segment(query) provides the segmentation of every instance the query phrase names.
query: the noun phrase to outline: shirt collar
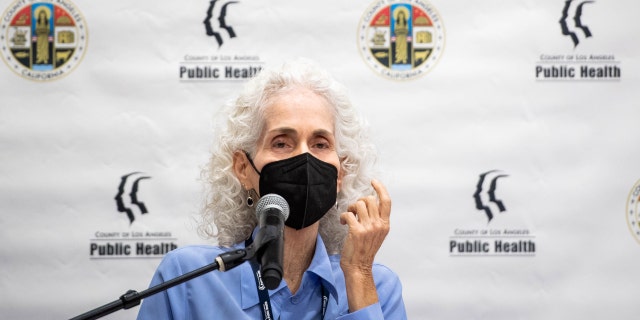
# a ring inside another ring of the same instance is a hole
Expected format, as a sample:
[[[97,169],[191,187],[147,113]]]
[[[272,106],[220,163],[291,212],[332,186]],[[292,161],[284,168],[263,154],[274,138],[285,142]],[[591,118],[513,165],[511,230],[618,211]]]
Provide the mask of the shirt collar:
[[[323,286],[329,291],[330,295],[337,303],[338,297],[337,290],[335,284],[335,280],[331,265],[331,262],[327,253],[326,248],[319,234],[316,241],[316,246],[313,258],[309,267],[304,274],[312,273],[321,279]],[[250,263],[245,263],[237,267],[241,269],[241,305],[243,309],[247,309],[260,303],[254,275]],[[285,281],[281,281],[280,285],[274,290],[269,290],[270,296],[286,287]]]

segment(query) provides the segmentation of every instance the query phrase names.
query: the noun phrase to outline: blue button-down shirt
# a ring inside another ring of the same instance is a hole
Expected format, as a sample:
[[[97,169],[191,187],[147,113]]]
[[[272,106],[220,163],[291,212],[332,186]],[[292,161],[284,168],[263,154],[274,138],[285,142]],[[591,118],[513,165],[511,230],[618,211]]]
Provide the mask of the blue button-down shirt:
[[[309,268],[305,271],[299,290],[293,295],[283,280],[275,290],[268,290],[274,319],[321,319],[322,285],[329,291],[330,297],[324,319],[407,319],[403,301],[401,284],[396,274],[383,265],[374,264],[373,270],[379,301],[380,302],[349,314],[344,276],[340,267],[340,255],[329,256],[322,240],[318,237],[314,256]],[[144,299],[138,315],[138,320],[187,319],[263,319],[254,275],[248,262],[233,269],[225,272],[214,271]],[[238,244],[233,249],[214,246],[189,246],[176,249],[167,254],[156,271],[151,284],[153,286],[209,264],[221,253],[238,248],[244,248],[244,244]]]

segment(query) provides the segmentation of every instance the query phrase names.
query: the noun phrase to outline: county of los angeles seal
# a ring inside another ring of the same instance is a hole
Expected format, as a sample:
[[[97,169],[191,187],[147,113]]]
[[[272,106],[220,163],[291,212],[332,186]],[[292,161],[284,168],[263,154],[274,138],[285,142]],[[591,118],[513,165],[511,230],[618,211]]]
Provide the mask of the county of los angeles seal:
[[[405,1],[383,0],[377,0],[364,13],[359,25],[358,34],[358,46],[364,60],[375,72],[385,77],[396,80],[409,80],[425,74],[431,70],[436,64],[443,52],[445,43],[445,32],[441,17],[434,7],[426,1],[420,0]]]
[[[631,233],[635,240],[640,243],[640,181],[639,179],[633,187],[630,192],[627,199],[626,210],[626,219]]]
[[[24,0],[16,0],[5,11],[0,22],[0,42],[2,58],[12,71],[25,78],[36,81],[49,81],[58,79],[70,73],[81,61],[86,51],[88,39],[86,22],[81,13],[74,4],[67,0],[52,0],[46,1]]]

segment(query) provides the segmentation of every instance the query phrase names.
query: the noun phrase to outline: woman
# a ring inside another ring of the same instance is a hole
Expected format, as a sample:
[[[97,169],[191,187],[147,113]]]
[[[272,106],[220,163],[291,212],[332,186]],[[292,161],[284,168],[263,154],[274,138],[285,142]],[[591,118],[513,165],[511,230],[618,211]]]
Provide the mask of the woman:
[[[375,158],[373,147],[367,142],[364,130],[342,88],[320,69],[305,61],[295,61],[275,70],[265,70],[248,83],[245,90],[230,108],[226,124],[220,134],[220,143],[213,152],[206,174],[210,189],[210,195],[204,211],[201,232],[218,240],[219,246],[192,246],[176,249],[168,254],[159,267],[152,281],[154,285],[211,263],[217,255],[235,248],[242,248],[256,230],[255,203],[261,194],[275,193],[284,196],[292,210],[284,228],[283,280],[275,290],[258,290],[258,281],[249,262],[226,272],[212,272],[144,300],[138,319],[406,319],[399,280],[393,272],[373,260],[389,230],[390,198],[383,185],[370,177]],[[302,198],[289,189],[293,183],[307,192]]]

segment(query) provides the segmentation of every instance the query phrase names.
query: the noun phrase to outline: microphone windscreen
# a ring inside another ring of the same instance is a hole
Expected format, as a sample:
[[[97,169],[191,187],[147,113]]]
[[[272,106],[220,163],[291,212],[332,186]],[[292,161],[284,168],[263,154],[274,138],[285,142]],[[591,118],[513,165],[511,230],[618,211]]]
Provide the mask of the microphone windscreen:
[[[285,221],[288,218],[290,209],[288,204],[286,200],[281,196],[276,194],[271,193],[266,195],[265,195],[260,198],[257,203],[256,212],[257,218],[260,219],[260,215],[268,209],[271,208],[275,208],[282,212]]]

